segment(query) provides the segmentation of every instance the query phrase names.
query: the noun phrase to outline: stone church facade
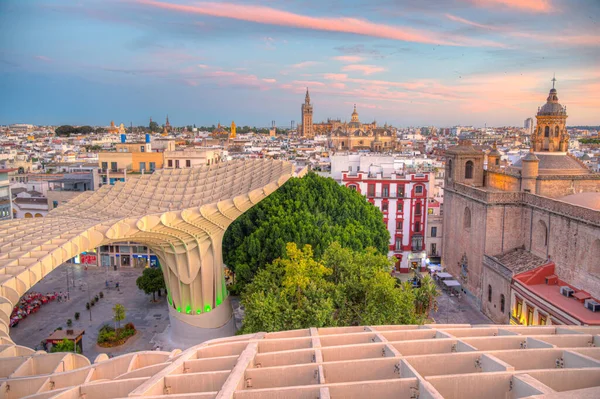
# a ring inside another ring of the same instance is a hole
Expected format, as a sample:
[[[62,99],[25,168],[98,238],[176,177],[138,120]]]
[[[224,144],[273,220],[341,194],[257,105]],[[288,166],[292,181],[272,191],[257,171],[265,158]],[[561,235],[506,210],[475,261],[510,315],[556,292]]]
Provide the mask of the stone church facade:
[[[500,168],[495,150],[488,157],[488,169],[484,170],[484,154],[473,147],[470,142],[463,142],[446,150],[446,175],[444,199],[444,265],[462,284],[466,292],[494,322],[508,323],[510,316],[510,285],[512,276],[552,262],[558,277],[598,298],[600,294],[600,175],[591,173],[586,167],[566,153],[563,143],[566,133],[566,109],[559,104],[556,89],[552,88],[545,106],[538,111],[538,131],[542,134],[541,138],[534,134],[532,152],[509,168]],[[550,127],[546,113],[554,112],[559,116],[558,124]],[[549,137],[543,138],[547,129]]]

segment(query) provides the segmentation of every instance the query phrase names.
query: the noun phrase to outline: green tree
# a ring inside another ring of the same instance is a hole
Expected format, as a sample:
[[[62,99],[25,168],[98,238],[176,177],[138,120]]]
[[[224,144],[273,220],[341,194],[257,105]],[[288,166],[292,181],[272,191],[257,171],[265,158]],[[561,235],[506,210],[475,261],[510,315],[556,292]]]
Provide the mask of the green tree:
[[[149,128],[150,132],[159,132],[161,129],[157,122],[153,121],[149,123]]]
[[[166,288],[163,274],[161,270],[157,268],[145,268],[141,276],[137,278],[136,283],[137,287],[141,290],[143,290],[145,294],[153,294],[153,301],[155,301],[155,294],[161,290]]]
[[[223,244],[224,261],[236,275],[236,281],[243,286],[251,281],[256,272],[262,267],[285,255],[286,243],[295,242],[299,248],[309,243],[316,258],[320,259],[328,245],[336,240],[344,247],[359,251],[373,246],[379,254],[386,254],[388,250],[389,236],[380,210],[372,205],[360,194],[336,183],[333,179],[321,177],[312,172],[301,178],[292,178],[278,190],[245,213],[233,222],[225,234]]]
[[[112,308],[113,312],[113,319],[115,322],[117,326],[116,328],[120,328],[120,322],[125,319],[126,315],[126,311],[125,307],[121,304],[114,304],[116,305]]]
[[[60,352],[75,352],[75,345],[74,341],[65,338],[60,342],[58,343],[53,345],[50,351],[51,353]]]
[[[259,271],[252,282],[246,286],[241,301],[245,308],[244,324],[241,332],[275,331],[314,327],[394,324],[418,324],[423,322],[425,318],[416,311],[416,290],[409,284],[397,285],[396,281],[390,274],[392,261],[371,248],[361,252],[341,247],[340,243],[333,243],[326,250],[321,260],[316,260],[309,244],[300,251],[294,243],[288,243],[286,247],[286,256],[276,260]]]

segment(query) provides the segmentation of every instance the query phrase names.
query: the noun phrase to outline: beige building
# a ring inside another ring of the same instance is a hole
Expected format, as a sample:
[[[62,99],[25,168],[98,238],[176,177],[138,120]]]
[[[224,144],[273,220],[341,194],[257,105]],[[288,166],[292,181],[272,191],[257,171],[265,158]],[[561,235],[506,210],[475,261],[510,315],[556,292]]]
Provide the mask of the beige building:
[[[164,168],[190,168],[208,165],[213,165],[222,161],[223,157],[222,149],[204,148],[184,148],[184,149],[172,151],[164,151]]]
[[[443,265],[461,281],[467,293],[479,303],[485,313],[497,322],[507,322],[512,304],[509,303],[511,278],[515,275],[538,267],[549,260],[554,263],[557,277],[596,298],[600,297],[600,205],[600,175],[591,173],[585,166],[566,153],[560,145],[560,135],[565,127],[566,114],[557,99],[556,89],[552,88],[545,106],[540,108],[538,123],[542,123],[542,133],[549,122],[545,114],[549,108],[557,112],[558,125],[552,127],[554,133],[558,127],[558,145],[542,144],[542,150],[531,152],[507,170],[496,168],[495,152],[488,154],[488,171],[483,168],[483,153],[477,150],[467,141],[446,151],[446,174],[444,204],[444,252]],[[489,293],[488,286],[492,288],[491,299]]]

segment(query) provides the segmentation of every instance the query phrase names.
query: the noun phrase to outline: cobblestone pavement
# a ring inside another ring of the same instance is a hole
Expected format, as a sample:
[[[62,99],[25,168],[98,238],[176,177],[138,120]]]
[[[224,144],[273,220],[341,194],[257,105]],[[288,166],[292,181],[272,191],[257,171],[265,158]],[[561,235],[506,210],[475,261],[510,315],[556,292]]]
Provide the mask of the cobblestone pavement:
[[[438,311],[432,313],[432,316],[437,323],[442,324],[495,324],[488,318],[463,295],[460,299],[454,296],[451,297],[443,291],[438,298]]]
[[[152,350],[155,346],[150,342],[155,333],[164,331],[169,322],[167,304],[163,295],[156,304],[151,301],[152,297],[144,294],[135,284],[137,277],[141,275],[142,269],[123,269],[108,272],[103,268],[91,267],[86,270],[78,265],[61,265],[30,289],[43,294],[51,292],[67,292],[67,273],[70,281],[70,300],[66,302],[54,301],[41,307],[38,312],[21,321],[17,327],[11,328],[11,337],[15,343],[32,348],[36,347],[58,327],[66,328],[66,322],[69,318],[73,320],[72,328],[85,330],[83,341],[83,354],[93,361],[99,353],[110,353],[114,355],[141,350]],[[115,325],[112,319],[112,307],[117,303],[123,304],[126,309],[126,318],[121,325],[132,321],[138,331],[137,335],[122,347],[108,350],[96,346],[98,331],[103,324]],[[88,282],[90,289],[90,294],[92,298],[101,291],[105,294],[91,309],[92,320],[90,323],[90,313],[85,306],[88,301]],[[80,319],[75,321],[74,312],[80,312]],[[120,286],[119,291],[114,287],[117,280]],[[106,288],[105,280],[109,280],[109,288]],[[73,274],[75,283],[73,288]]]

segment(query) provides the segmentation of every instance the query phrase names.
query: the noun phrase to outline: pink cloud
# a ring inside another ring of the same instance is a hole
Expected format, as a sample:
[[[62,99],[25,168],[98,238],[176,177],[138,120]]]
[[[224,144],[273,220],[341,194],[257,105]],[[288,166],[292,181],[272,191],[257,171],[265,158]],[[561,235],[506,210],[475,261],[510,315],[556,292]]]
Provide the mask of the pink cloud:
[[[497,7],[518,9],[522,11],[544,13],[550,12],[554,10],[554,8],[549,0],[465,0],[477,6],[496,8]]]
[[[319,64],[319,62],[313,61],[304,61],[306,62],[302,62],[295,64],[294,63],[291,67],[296,69],[300,69],[309,67],[314,66]]]
[[[375,73],[382,72],[386,70],[385,68],[373,65],[354,64],[352,65],[348,65],[343,67],[342,70],[344,72],[360,72],[364,75],[370,75]]]
[[[34,58],[41,61],[47,62],[51,62],[54,61],[50,58],[46,56],[40,55],[36,55]]]
[[[261,80],[267,83],[276,83],[276,79],[270,78],[264,78]]]
[[[203,69],[208,69],[208,66],[204,64],[198,64],[197,67]]]
[[[364,59],[363,57],[354,55],[345,55],[341,56],[337,56],[332,58],[334,60],[345,62],[354,63],[363,61]]]
[[[348,76],[347,74],[341,74],[331,73],[327,73],[329,74],[324,74],[324,78],[328,80],[332,80],[343,81],[347,80]]]
[[[446,17],[451,20],[457,22],[468,25],[473,26],[484,29],[494,30],[499,29],[493,26],[481,24],[450,14],[445,14]]]
[[[345,89],[346,87],[347,86],[343,83],[339,82],[334,82],[336,83],[329,83],[328,86],[332,88],[339,89]]]
[[[500,43],[461,36],[444,34],[418,29],[383,24],[361,19],[342,17],[316,17],[298,14],[263,6],[209,2],[192,5],[183,5],[167,3],[153,0],[135,0],[140,4],[162,9],[186,13],[192,13],[217,17],[248,21],[263,24],[332,32],[340,32],[410,42],[456,46],[480,46],[505,47]]]

